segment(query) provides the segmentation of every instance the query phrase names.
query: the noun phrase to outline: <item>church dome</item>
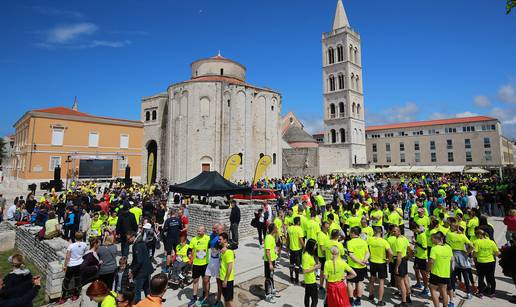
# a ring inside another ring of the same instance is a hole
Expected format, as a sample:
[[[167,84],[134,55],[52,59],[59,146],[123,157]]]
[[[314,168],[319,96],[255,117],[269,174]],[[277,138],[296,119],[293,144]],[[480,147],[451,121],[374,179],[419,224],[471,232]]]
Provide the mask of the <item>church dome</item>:
[[[317,141],[308,133],[301,128],[295,125],[291,125],[286,131],[283,136],[284,141],[286,141],[291,147],[296,148],[318,147]]]
[[[196,61],[191,64],[192,72],[192,79],[203,77],[212,76],[220,76],[233,78],[237,79],[241,81],[245,81],[246,75],[246,68],[239,63],[221,56],[220,53],[218,55],[213,57],[202,59]]]

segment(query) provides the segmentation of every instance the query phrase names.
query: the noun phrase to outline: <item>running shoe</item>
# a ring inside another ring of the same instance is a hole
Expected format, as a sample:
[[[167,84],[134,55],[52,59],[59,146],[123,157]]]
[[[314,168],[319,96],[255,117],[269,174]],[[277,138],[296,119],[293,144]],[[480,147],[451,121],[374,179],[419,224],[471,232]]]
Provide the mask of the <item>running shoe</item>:
[[[410,287],[413,289],[422,290],[424,287],[420,282],[418,282],[414,285]]]
[[[196,305],[197,299],[198,298],[192,298],[188,303],[189,304],[186,306],[191,307],[195,305]]]
[[[382,301],[378,301],[376,305],[377,306],[386,306],[386,303]]]

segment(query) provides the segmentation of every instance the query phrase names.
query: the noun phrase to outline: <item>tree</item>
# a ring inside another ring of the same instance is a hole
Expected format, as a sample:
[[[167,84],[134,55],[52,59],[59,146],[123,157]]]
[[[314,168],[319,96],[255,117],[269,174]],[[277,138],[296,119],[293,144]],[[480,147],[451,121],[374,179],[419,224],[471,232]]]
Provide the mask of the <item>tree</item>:
[[[516,7],[516,0],[506,0],[506,11],[507,9],[506,14],[512,13],[511,12],[512,8]]]

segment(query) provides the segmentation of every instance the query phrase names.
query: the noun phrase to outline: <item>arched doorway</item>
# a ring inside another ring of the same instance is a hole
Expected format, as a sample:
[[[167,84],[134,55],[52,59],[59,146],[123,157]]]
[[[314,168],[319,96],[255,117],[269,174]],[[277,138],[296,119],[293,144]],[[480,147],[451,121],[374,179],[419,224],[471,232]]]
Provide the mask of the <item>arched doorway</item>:
[[[146,179],[147,184],[152,184],[156,182],[157,170],[157,155],[158,149],[157,144],[155,140],[150,140],[147,146],[147,181]]]

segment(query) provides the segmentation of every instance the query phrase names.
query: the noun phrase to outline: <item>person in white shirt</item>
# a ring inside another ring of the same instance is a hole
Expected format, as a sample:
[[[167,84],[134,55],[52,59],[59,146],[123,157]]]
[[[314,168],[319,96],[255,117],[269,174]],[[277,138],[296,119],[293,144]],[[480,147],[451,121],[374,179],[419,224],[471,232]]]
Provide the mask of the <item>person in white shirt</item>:
[[[58,305],[64,304],[69,297],[72,296],[72,301],[76,301],[80,296],[82,286],[81,281],[81,272],[80,268],[83,261],[83,257],[88,250],[88,245],[82,241],[83,237],[82,232],[76,232],[75,235],[76,242],[70,244],[67,249],[63,269],[65,271],[65,275],[62,286],[62,296],[58,303]]]
[[[17,207],[16,205],[12,205],[7,209],[6,218],[7,220],[12,221],[15,219],[15,215]]]
[[[471,209],[474,208],[478,208],[478,202],[474,194],[470,191],[468,191],[468,195],[467,197],[468,201],[467,204],[467,208]]]

